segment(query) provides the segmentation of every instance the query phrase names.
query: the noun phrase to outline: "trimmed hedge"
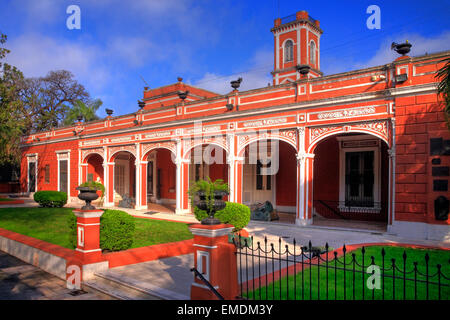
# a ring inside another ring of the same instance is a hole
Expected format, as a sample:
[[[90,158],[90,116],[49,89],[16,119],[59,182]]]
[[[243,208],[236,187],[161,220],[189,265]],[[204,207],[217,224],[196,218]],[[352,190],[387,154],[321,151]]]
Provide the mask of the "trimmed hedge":
[[[34,201],[36,201],[42,207],[63,207],[67,202],[68,197],[66,192],[54,191],[38,191],[34,193]]]
[[[243,204],[231,202],[226,202],[226,207],[222,210],[216,212],[215,217],[225,224],[230,224],[235,227],[234,231],[238,231],[242,229],[247,226],[250,221],[250,217],[251,213],[249,207]],[[208,215],[205,210],[201,210],[196,207],[194,209],[194,214],[197,220],[201,221],[209,216]]]
[[[135,222],[132,216],[123,211],[117,210],[105,210],[105,211],[100,220],[100,247],[102,250],[117,251],[126,250],[132,247],[135,228]],[[76,247],[77,241],[76,218],[75,214],[72,213],[67,220],[71,231],[69,235],[70,241],[74,247]]]

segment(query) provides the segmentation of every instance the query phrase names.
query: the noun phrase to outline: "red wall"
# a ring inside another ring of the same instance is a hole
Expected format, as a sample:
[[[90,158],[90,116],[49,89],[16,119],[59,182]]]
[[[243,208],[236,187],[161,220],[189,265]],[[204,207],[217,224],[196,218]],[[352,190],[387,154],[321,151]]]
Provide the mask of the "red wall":
[[[70,155],[70,196],[75,197],[79,194],[75,189],[78,185],[78,140],[70,141],[38,146],[26,147],[22,149],[21,173],[20,182],[22,192],[27,192],[27,180],[28,172],[26,155],[37,153],[38,155],[37,191],[44,190],[57,190],[58,182],[58,171],[57,155],[54,151],[65,150],[71,150]],[[50,182],[45,184],[44,169],[48,163],[50,167]]]
[[[102,184],[103,184],[103,160],[101,156],[96,154],[92,154],[87,160],[88,166],[88,174],[93,174],[93,181],[97,181],[98,176],[99,177]],[[83,182],[87,180],[87,177],[83,177],[82,182],[83,180]]]
[[[176,199],[176,165],[173,163],[170,151],[165,149],[158,149],[156,158],[157,160],[157,169],[161,169],[161,198],[166,199]],[[157,175],[155,175],[154,179],[157,179]]]
[[[276,205],[285,206],[296,206],[296,191],[297,185],[296,181],[297,177],[297,166],[296,161],[295,150],[291,146],[284,142],[280,142],[279,145],[279,169],[276,176],[276,198],[277,202]]]
[[[434,200],[441,195],[449,197],[449,192],[433,192],[433,179],[445,179],[449,177],[432,177],[431,173],[432,167],[431,162],[432,158],[440,158],[442,163],[438,166],[450,166],[450,156],[430,156],[430,138],[437,138],[450,139],[450,133],[444,121],[444,114],[435,94],[399,98],[395,99],[396,111],[396,187],[395,220],[425,222],[436,224],[450,224],[450,221],[437,221],[434,217]]]
[[[326,139],[319,143],[315,150],[314,165],[314,177],[313,190],[314,200],[320,200],[339,201],[339,145],[335,136],[331,137]]]

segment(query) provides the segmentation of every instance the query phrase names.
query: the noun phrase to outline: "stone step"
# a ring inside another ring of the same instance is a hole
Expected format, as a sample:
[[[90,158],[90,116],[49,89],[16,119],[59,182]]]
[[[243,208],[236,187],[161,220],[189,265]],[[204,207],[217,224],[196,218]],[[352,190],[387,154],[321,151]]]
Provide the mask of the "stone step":
[[[83,283],[87,286],[121,300],[175,300],[188,298],[174,292],[145,283],[145,286],[134,279],[120,275],[117,275],[107,271],[104,272],[96,273],[95,277]]]
[[[100,276],[96,275],[93,278],[87,281],[83,282],[83,284],[91,289],[95,290],[108,295],[116,299],[123,300],[157,300],[158,298],[141,291],[126,284]]]

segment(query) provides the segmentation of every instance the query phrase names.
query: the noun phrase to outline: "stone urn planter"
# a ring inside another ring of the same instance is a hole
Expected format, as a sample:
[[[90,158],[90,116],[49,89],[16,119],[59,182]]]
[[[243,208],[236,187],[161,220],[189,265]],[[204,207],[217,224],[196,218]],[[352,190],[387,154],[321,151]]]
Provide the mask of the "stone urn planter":
[[[393,44],[392,42],[391,48],[397,52],[398,53],[404,56],[405,55],[410,52],[410,50],[412,46],[412,44],[406,41],[405,43],[398,44],[394,42]]]
[[[226,204],[223,197],[229,194],[225,191],[218,190],[213,192],[214,194],[212,207],[209,213],[209,217],[202,220],[200,224],[209,225],[216,225],[221,224],[220,220],[214,217],[216,212],[221,210],[225,208]],[[208,201],[207,196],[205,191],[200,190],[197,193],[199,200],[196,200],[194,203],[197,208],[208,212],[210,207]]]
[[[82,210],[93,210],[97,209],[95,207],[91,205],[91,202],[99,198],[99,196],[96,189],[91,187],[78,187],[75,189],[79,191],[79,193],[78,198],[86,202],[86,206],[85,204],[81,209]]]
[[[306,75],[310,72],[311,67],[308,65],[298,65],[297,64],[296,69],[300,74],[305,76]]]

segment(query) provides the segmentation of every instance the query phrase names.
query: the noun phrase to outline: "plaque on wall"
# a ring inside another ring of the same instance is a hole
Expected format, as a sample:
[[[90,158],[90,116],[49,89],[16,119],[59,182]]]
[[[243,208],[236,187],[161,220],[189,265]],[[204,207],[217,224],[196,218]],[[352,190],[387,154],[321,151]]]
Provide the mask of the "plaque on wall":
[[[449,176],[449,167],[447,166],[441,166],[437,167],[432,167],[432,176]]]
[[[448,191],[448,180],[433,180],[433,191]]]

